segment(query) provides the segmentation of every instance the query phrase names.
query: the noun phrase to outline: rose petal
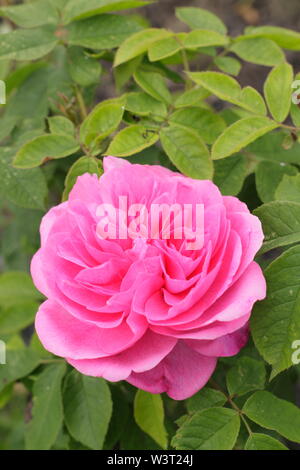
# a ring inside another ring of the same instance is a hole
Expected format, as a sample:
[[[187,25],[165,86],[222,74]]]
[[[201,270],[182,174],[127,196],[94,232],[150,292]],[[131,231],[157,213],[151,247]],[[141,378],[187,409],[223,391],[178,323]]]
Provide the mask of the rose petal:
[[[248,325],[246,324],[245,326],[238,330],[230,334],[221,337],[214,340],[186,340],[186,344],[193,349],[201,354],[213,357],[225,357],[232,356],[236,354],[244,347],[248,340]]]
[[[176,400],[183,400],[193,395],[205,385],[211,376],[216,366],[216,358],[203,356],[187,346],[184,342],[180,341],[166,358],[158,364],[156,368],[144,373],[132,373],[127,379],[128,382],[135,386],[152,393],[159,393],[166,392],[172,398]]]
[[[159,362],[174,348],[176,341],[174,338],[166,338],[156,334],[148,330],[145,334],[134,346],[119,354],[108,357],[90,360],[75,360],[68,357],[67,361],[82,373],[87,375],[101,377],[111,381],[117,381],[125,379],[134,371],[138,373],[150,370],[156,367]]]
[[[71,357],[75,359],[91,359],[118,353],[132,346],[145,333],[146,325],[142,317],[138,316],[136,323],[137,329],[134,333],[124,320],[118,327],[102,328],[91,322],[85,322],[71,315],[61,306],[55,302],[47,299],[40,307],[36,317],[35,327],[38,335],[45,348],[56,355],[64,357]]]

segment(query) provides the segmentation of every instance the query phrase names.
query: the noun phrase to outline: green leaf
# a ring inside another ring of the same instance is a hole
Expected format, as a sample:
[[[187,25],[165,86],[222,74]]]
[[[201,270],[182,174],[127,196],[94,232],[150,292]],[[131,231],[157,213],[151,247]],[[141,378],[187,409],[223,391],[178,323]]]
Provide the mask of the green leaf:
[[[179,95],[175,102],[175,107],[177,108],[190,106],[197,105],[201,105],[203,101],[210,93],[206,90],[203,88],[195,88],[188,90],[183,93]]]
[[[103,50],[110,49],[120,46],[129,36],[141,30],[141,26],[135,21],[129,17],[117,15],[105,14],[82,20],[80,20],[70,24],[67,28],[67,41],[69,45],[75,45],[93,49]],[[100,30],[102,34],[98,34]]]
[[[57,438],[52,447],[51,450],[72,450],[72,444],[73,444],[69,435],[63,427],[58,434]]]
[[[270,66],[274,66],[279,64],[285,60],[285,57],[282,51],[276,43],[269,39],[263,38],[250,38],[246,36],[242,36],[241,38],[230,47],[230,50],[236,54],[242,59],[246,61],[261,65]]]
[[[65,182],[65,189],[63,195],[63,200],[66,200],[78,177],[79,176],[85,174],[83,173],[95,174],[99,176],[103,173],[102,164],[100,160],[99,161],[92,157],[82,156],[71,166],[66,177]]]
[[[78,47],[71,47],[68,51],[68,69],[71,77],[73,81],[80,85],[84,87],[88,87],[90,85],[99,83],[102,70],[102,68],[99,61],[90,57],[86,54],[82,48]]]
[[[151,45],[155,42],[171,35],[169,31],[162,29],[149,28],[138,32],[132,35],[123,42],[117,52],[115,58],[114,66],[117,66],[142,54],[146,52]]]
[[[180,416],[175,422],[178,427],[181,427],[186,421],[190,419],[190,416],[187,414],[183,414],[185,415]]]
[[[161,142],[164,150],[172,162],[181,172],[187,176],[198,179],[211,179],[213,174],[213,166],[207,147],[200,137],[193,131],[175,124],[171,124],[170,126],[161,130],[160,135]]]
[[[226,378],[228,391],[231,396],[235,396],[236,395],[240,396],[245,394],[251,391],[259,389],[264,389],[266,377],[266,372],[265,367],[263,362],[249,357],[244,357],[238,358],[235,364],[228,372]]]
[[[38,309],[39,305],[37,302],[31,301],[26,302],[14,303],[15,304],[0,310],[0,328],[1,334],[5,335],[9,335],[17,332],[32,324]]]
[[[173,113],[170,117],[170,121],[194,130],[195,130],[206,143],[211,144],[216,140],[219,135],[223,132],[226,127],[225,121],[218,115],[209,110],[204,109],[199,107],[187,107],[178,110]]]
[[[25,445],[27,450],[49,450],[54,443],[57,437],[63,422],[63,412],[61,388],[62,379],[66,371],[66,365],[63,361],[61,364],[53,364],[46,367],[38,377],[33,388],[33,399],[32,418],[28,425],[25,436]]]
[[[255,172],[256,189],[260,198],[263,202],[269,202],[275,199],[275,192],[277,187],[281,181],[284,175],[297,175],[297,169],[293,166],[283,163],[261,161],[258,165]]]
[[[221,33],[226,35],[227,29],[224,23],[215,15],[209,11],[201,8],[189,7],[181,7],[176,9],[176,14],[177,18],[188,25],[192,29],[205,29]]]
[[[10,69],[11,65],[9,60],[5,60],[0,62],[0,79],[3,80],[8,78],[8,74],[10,73]]]
[[[255,305],[251,320],[251,328],[254,341],[260,353],[265,359],[269,363],[273,366],[272,376],[273,376],[293,365],[293,350],[292,343],[300,338],[300,289],[297,281],[300,275],[300,246],[298,245],[286,251],[268,266],[265,273],[268,289],[268,294],[266,299]]]
[[[234,79],[222,73],[218,72],[192,72],[188,74],[191,79],[196,83],[202,86],[212,93],[221,99],[225,101],[233,102],[235,104],[239,103],[239,98],[241,91],[239,83]]]
[[[271,70],[264,85],[264,93],[270,111],[275,120],[279,122],[283,122],[289,114],[291,105],[291,87],[293,80],[293,69],[291,65],[286,63],[282,63]]]
[[[299,161],[300,143],[294,143],[294,145],[288,149],[284,147],[284,141],[286,134],[278,130],[276,133],[267,134],[256,141],[247,147],[247,151],[255,155],[256,158],[260,160],[265,160],[275,162],[298,163]]]
[[[129,418],[129,414],[131,411],[125,395],[121,389],[117,387],[112,387],[111,391],[113,403],[113,411],[105,441],[104,450],[108,450],[113,449],[118,445],[122,437],[122,436],[126,435],[126,426],[128,422]]]
[[[51,3],[57,8],[60,13],[66,5],[68,1],[69,0],[50,0]]]
[[[24,302],[37,301],[41,299],[41,295],[34,286],[30,275],[25,272],[17,271],[8,271],[0,275],[0,306],[4,307],[8,307],[18,303]]]
[[[124,86],[130,79],[135,71],[140,64],[142,60],[142,56],[138,56],[133,59],[118,66],[113,69],[114,76],[117,90],[120,91]]]
[[[23,340],[20,334],[15,334],[13,335],[8,337],[4,337],[4,340],[6,340],[6,347],[7,351],[13,351],[24,350],[25,345]]]
[[[149,47],[148,52],[149,60],[153,62],[164,59],[171,56],[175,54],[183,48],[176,36],[171,36],[159,40],[155,42]]]
[[[129,419],[127,423],[126,427],[122,436],[121,435],[120,448],[122,450],[133,450],[131,449],[140,450],[161,450],[161,448],[152,438],[142,431],[139,427],[135,422],[132,416],[129,416]]]
[[[205,387],[198,392],[190,398],[186,400],[186,406],[189,413],[194,413],[208,408],[220,406],[221,408],[225,404],[226,400],[226,396],[220,391]]]
[[[248,399],[243,408],[243,412],[252,420],[264,428],[274,430],[291,441],[300,442],[300,411],[298,407],[288,401],[277,398],[269,392],[265,391],[259,391],[255,393]]]
[[[263,205],[254,210],[254,214],[259,217],[260,221],[261,221],[265,237],[265,240],[261,249],[260,250],[260,254],[281,246],[286,246],[300,241],[300,203],[281,201],[274,201]]]
[[[188,33],[182,42],[185,48],[188,49],[198,48],[212,46],[223,46],[228,44],[228,38],[220,33],[203,29],[198,29]]]
[[[52,134],[61,135],[66,135],[74,137],[75,135],[75,127],[72,121],[63,116],[54,116],[48,118],[49,129]]]
[[[248,439],[245,446],[245,450],[267,450],[271,451],[276,450],[288,450],[288,448],[279,441],[268,435],[259,433],[252,433],[250,437]]]
[[[69,0],[66,5],[63,11],[63,20],[65,24],[71,21],[79,19],[97,15],[108,12],[122,10],[126,9],[135,8],[146,5],[153,2],[152,1],[134,0],[89,0],[88,2],[85,0]]]
[[[34,253],[39,244],[39,226],[43,213],[39,211],[24,209],[18,207],[5,200],[3,207],[8,207],[11,214],[10,223],[5,225],[1,234],[1,253],[6,262],[6,269],[15,269],[15,267],[27,269],[28,265],[28,256]],[[7,298],[9,306],[13,304],[14,296]],[[36,298],[40,300],[43,298],[41,294],[39,294]],[[18,292],[17,291],[16,285],[12,291]],[[18,298],[16,295],[16,303],[18,303]],[[29,299],[29,301],[34,300],[34,298]]]
[[[172,100],[171,95],[167,87],[164,79],[159,73],[147,71],[147,70],[138,69],[134,74],[134,78],[137,83],[143,90],[154,98],[167,104],[170,104],[171,100]]]
[[[0,410],[11,400],[13,393],[13,384],[11,383],[3,389],[0,393]]]
[[[48,101],[51,109],[54,114],[60,114],[61,110],[59,105],[63,103],[67,98],[67,102],[72,102],[72,98],[74,95],[74,90],[72,81],[68,71],[67,58],[67,48],[61,45],[54,50],[53,57],[53,64],[50,65],[48,72],[47,87]]]
[[[300,174],[295,175],[297,176],[292,176],[284,175],[275,192],[275,199],[285,201],[291,201],[300,203]]]
[[[7,77],[5,81],[6,83],[6,91],[7,95],[11,93],[12,90],[21,86],[24,81],[35,71],[47,66],[47,63],[43,61],[41,61],[37,62],[29,63],[16,69]]]
[[[147,129],[141,125],[136,125],[128,126],[120,131],[113,139],[106,151],[106,155],[112,155],[122,157],[132,155],[139,152],[144,149],[153,145],[159,138],[158,132],[151,130]]]
[[[246,86],[246,87],[242,89],[240,97],[241,101],[239,105],[240,106],[246,109],[256,113],[258,114],[265,115],[267,114],[267,110],[264,99],[263,98],[257,90],[249,86]]]
[[[40,359],[38,355],[33,351],[27,348],[12,350],[7,348],[6,355],[6,364],[0,365],[0,391],[4,389],[7,385],[26,376],[31,372],[38,366]]]
[[[87,117],[82,124],[80,130],[80,139],[85,145],[90,146],[96,142],[99,142],[109,135],[118,127],[122,119],[125,107],[125,99],[123,97],[104,101],[97,105]]]
[[[228,408],[212,407],[196,413],[180,427],[172,441],[172,445],[179,450],[231,450],[234,446],[239,432],[240,424],[240,419],[237,412]]]
[[[47,90],[49,71],[49,67],[43,67],[42,69],[34,70],[19,87],[14,95],[9,97],[8,103],[5,107],[4,115],[1,117],[0,140],[9,135],[16,125],[20,124],[22,121],[25,125],[26,120],[31,119],[36,120],[43,119],[47,113]]]
[[[46,55],[54,48],[58,41],[54,34],[54,28],[50,26],[45,26],[42,28],[35,28],[26,30],[20,29],[1,35],[1,40],[0,59],[27,60],[34,60]]]
[[[164,449],[167,449],[167,433],[164,424],[164,413],[163,402],[161,396],[157,394],[155,395],[142,390],[138,390],[135,396],[134,405],[134,417],[136,422],[143,431],[147,434]]]
[[[274,129],[278,126],[275,122],[265,117],[259,116],[253,116],[239,120],[228,127],[218,138],[215,142],[212,148],[212,159],[219,159],[224,158],[237,152],[264,134]]]
[[[39,209],[44,209],[45,205],[44,202],[48,192],[46,181],[41,169],[37,168],[28,170],[24,170],[13,168],[11,161],[11,149],[8,150],[2,146],[0,154],[0,193],[2,197],[6,197],[16,204],[26,208]]]
[[[247,174],[247,167],[246,158],[242,155],[232,155],[232,156],[222,159],[214,161],[214,182],[219,188],[223,195],[234,195],[238,194],[242,187]]]
[[[38,354],[41,359],[50,359],[54,357],[51,353],[44,348],[36,332],[35,331],[31,337],[29,346],[31,350],[32,350],[37,354]]]
[[[270,39],[277,43],[281,47],[285,49],[296,50],[300,50],[300,33],[295,31],[280,27],[270,26],[263,26],[259,27],[252,28],[246,35],[257,37],[262,37]]]
[[[43,163],[45,159],[56,159],[68,156],[76,152],[79,148],[79,146],[74,138],[68,135],[54,134],[49,134],[45,135],[39,136],[28,142],[19,150],[12,164],[17,168],[27,169],[35,167]]]
[[[214,60],[214,64],[222,71],[229,74],[236,76],[238,75],[241,69],[241,63],[236,59],[232,57],[216,57]]]
[[[227,101],[254,113],[266,114],[265,106],[262,98],[256,90],[250,87],[247,87],[242,90],[238,82],[234,78],[219,72],[190,72],[188,74],[190,78],[198,84],[202,86],[210,92],[218,97],[222,100]]]
[[[290,112],[293,123],[296,127],[300,127],[300,110],[299,105],[292,103]],[[298,96],[297,93],[297,89],[296,92],[296,96]]]
[[[56,9],[49,0],[40,0],[18,5],[3,7],[0,8],[0,15],[10,19],[14,23],[20,27],[29,28],[41,26],[48,23],[57,24],[59,20],[58,13]]]
[[[156,115],[160,117],[167,114],[167,110],[166,105],[162,102],[155,99],[151,96],[143,92],[134,92],[126,94],[126,103],[125,108],[132,113],[143,116],[153,115],[154,119]]]
[[[45,131],[44,126],[44,122],[36,121],[35,123],[34,119],[31,123],[30,120],[28,126],[24,123],[24,127],[21,125],[16,131],[15,148],[15,152],[16,152],[24,145],[28,142],[39,136],[43,135]],[[39,127],[35,128],[36,124]]]
[[[68,430],[74,439],[91,448],[98,450],[102,448],[104,440],[108,427],[112,411],[112,403],[110,395],[109,387],[103,379],[82,375],[74,369],[72,372],[67,375],[63,393],[63,397],[65,416],[65,420]]]

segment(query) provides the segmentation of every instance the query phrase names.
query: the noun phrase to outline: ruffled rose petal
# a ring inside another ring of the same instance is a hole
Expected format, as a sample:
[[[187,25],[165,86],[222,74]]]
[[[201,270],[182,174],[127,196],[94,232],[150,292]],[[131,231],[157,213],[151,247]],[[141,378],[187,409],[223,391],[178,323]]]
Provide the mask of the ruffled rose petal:
[[[93,207],[98,204],[102,202],[100,193],[99,180],[96,174],[86,173],[77,178],[76,183],[73,187],[69,195],[68,201],[74,201],[78,200],[87,205]]]
[[[92,359],[117,353],[130,347],[145,333],[146,325],[142,318],[138,318],[135,324],[140,326],[134,333],[125,321],[114,328],[102,328],[91,322],[82,321],[68,313],[62,306],[51,300],[46,300],[40,307],[36,317],[35,325],[37,333],[44,347],[55,355],[77,359]]]
[[[78,360],[67,358],[68,362],[82,373],[87,375],[101,377],[111,381],[117,381],[126,379],[133,372],[139,373],[150,370],[156,367],[159,363],[174,347],[176,343],[176,339],[172,338],[166,338],[156,334],[148,330],[145,334],[134,346],[119,354],[92,360]]]
[[[196,320],[185,325],[173,325],[172,328],[158,325],[152,325],[152,329],[160,334],[173,335],[179,338],[188,338],[208,340],[217,338],[233,332],[243,326],[248,320],[253,305],[256,301],[264,298],[266,294],[266,283],[260,267],[257,263],[252,262],[238,281],[233,285],[203,314]],[[192,309],[196,311],[197,305]]]
[[[212,375],[216,365],[216,358],[203,356],[194,350],[188,347],[184,342],[179,341],[169,355],[154,368],[148,372],[140,373],[132,373],[127,379],[128,382],[135,386],[152,393],[159,393],[166,392],[172,398],[176,400],[183,400],[194,394],[204,386]]]
[[[238,330],[230,334],[228,334],[214,340],[186,340],[186,344],[193,349],[201,354],[208,356],[215,357],[226,357],[235,355],[244,347],[248,340],[249,333],[248,332],[248,325],[246,324],[245,326]]]

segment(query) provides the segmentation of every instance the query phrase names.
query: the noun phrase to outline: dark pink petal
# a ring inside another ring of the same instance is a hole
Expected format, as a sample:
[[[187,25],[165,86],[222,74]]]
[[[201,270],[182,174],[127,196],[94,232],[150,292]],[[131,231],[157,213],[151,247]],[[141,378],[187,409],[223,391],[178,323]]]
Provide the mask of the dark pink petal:
[[[186,340],[187,345],[201,354],[208,356],[215,357],[223,357],[232,356],[236,354],[244,347],[248,340],[248,325],[246,324],[245,326],[238,330],[230,334],[221,337],[214,340]]]
[[[193,395],[205,385],[211,376],[216,366],[216,358],[203,356],[187,346],[185,343],[180,341],[166,358],[158,364],[156,368],[144,373],[133,373],[127,379],[128,382],[137,387],[152,393],[159,393],[166,392],[172,398],[176,400],[183,400]]]

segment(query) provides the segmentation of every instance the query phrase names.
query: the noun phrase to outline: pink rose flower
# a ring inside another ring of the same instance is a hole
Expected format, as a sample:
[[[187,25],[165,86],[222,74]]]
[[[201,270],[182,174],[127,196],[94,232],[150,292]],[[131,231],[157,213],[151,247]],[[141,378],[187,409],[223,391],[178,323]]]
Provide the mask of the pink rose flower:
[[[78,178],[67,201],[51,209],[44,217],[41,224],[41,247],[32,260],[31,272],[36,286],[48,299],[41,305],[36,318],[36,331],[45,348],[54,354],[63,357],[83,374],[102,377],[110,381],[126,380],[135,386],[153,393],[167,392],[170,397],[178,400],[187,398],[204,386],[214,371],[218,357],[235,355],[247,342],[247,326],[253,304],[266,296],[266,285],[261,269],[253,259],[263,241],[261,225],[257,217],[251,215],[246,205],[234,197],[223,197],[213,182],[190,179],[159,166],[133,165],[122,159],[107,157],[104,161],[104,174],[99,178],[95,175],[85,174]],[[149,209],[152,204],[202,204],[204,208],[204,243],[202,249],[186,250],[186,240],[175,239],[174,232],[170,239],[130,238],[118,239],[100,238],[97,229],[100,218],[98,209],[104,202],[118,208],[119,196],[127,196],[129,204],[142,204]]]

